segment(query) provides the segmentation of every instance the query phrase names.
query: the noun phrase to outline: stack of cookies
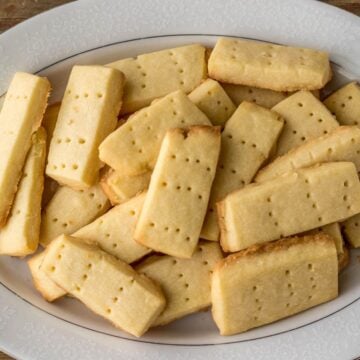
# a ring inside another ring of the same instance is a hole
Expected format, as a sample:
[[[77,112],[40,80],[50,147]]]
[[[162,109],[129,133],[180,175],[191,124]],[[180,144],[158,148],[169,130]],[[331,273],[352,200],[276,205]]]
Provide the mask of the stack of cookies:
[[[333,76],[328,55],[321,51],[229,38],[219,38],[213,50],[197,44],[164,50],[114,62],[107,65],[73,66],[61,103],[46,106],[51,87],[47,79],[24,73],[16,73],[9,87],[0,116],[0,190],[0,254],[20,257],[35,254],[27,260],[35,286],[46,300],[53,301],[68,295],[77,298],[93,311],[134,336],[142,336],[150,327],[162,325],[211,306],[213,318],[222,335],[231,335],[273,322],[338,297],[338,273],[349,263],[349,247],[360,247],[360,88],[354,81],[322,100],[321,91]]]

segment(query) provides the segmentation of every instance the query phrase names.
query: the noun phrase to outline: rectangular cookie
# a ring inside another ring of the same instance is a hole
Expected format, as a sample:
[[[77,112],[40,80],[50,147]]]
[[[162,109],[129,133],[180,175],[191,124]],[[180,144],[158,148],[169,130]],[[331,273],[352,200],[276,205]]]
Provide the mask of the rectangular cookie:
[[[235,105],[239,106],[241,102],[246,101],[253,102],[259,105],[270,109],[280,102],[287,98],[289,96],[293,94],[293,92],[282,92],[259,88],[241,85],[222,83],[222,86]],[[320,90],[314,90],[310,92],[317,98],[320,98]]]
[[[46,174],[60,183],[78,190],[88,188],[96,183],[101,165],[98,155],[98,147],[104,138],[116,128],[118,114],[120,110],[123,92],[124,76],[120,71],[102,66],[74,66],[69,78],[50,145]]]
[[[344,250],[342,254],[338,254],[338,270],[340,274],[350,263],[350,252],[347,246],[345,245],[343,249]]]
[[[345,125],[354,125],[359,126],[360,122],[360,89],[359,85],[355,82],[351,82],[337,90],[324,100],[324,104],[331,112],[336,118],[340,124]]]
[[[331,79],[332,74],[328,54],[317,50],[277,45],[269,43],[239,39],[221,37],[218,40],[209,58],[208,67],[209,77],[225,83],[237,84],[280,91],[313,90],[323,88],[326,83]]]
[[[131,263],[138,260],[151,252],[152,250],[143,246],[135,241],[133,236],[136,224],[143,205],[146,193],[144,193],[114,207],[91,223],[81,228],[71,235],[74,237],[86,239],[88,241],[96,243],[103,250],[121,260],[127,263]]]
[[[99,184],[88,189],[77,191],[67,187],[59,187],[58,189],[46,207],[43,212],[41,221],[40,240],[41,245],[45,247],[55,238],[62,234],[71,234],[91,222],[106,211],[110,206],[109,202],[102,190]]]
[[[139,55],[135,58],[129,58],[120,60],[107,65],[108,66],[120,70],[125,74],[126,80],[123,104],[121,111],[122,114],[135,112],[141,108],[149,105],[153,100],[164,96],[176,90],[181,89],[187,93],[191,92],[206,76],[205,48],[197,43],[176,48],[163,50],[146,54]]]
[[[145,246],[166,254],[182,258],[190,258],[196,247],[206,212],[211,187],[215,174],[220,148],[220,128],[206,126],[194,126],[187,129],[172,129],[167,132],[162,143],[159,155],[150,183],[149,189],[135,231],[135,240]]]
[[[255,178],[256,183],[270,180],[279,176],[297,169],[312,166],[319,163],[338,161],[346,161],[353,162],[359,173],[360,169],[360,129],[354,126],[341,126],[336,128],[328,134],[322,136],[311,140],[291,150],[284,155],[277,158],[271,163],[259,171]]]
[[[272,109],[283,117],[285,121],[285,125],[282,133],[279,139],[277,146],[276,156],[280,156],[286,153],[291,149],[300,145],[311,139],[327,134],[339,126],[337,122],[330,112],[327,109],[314,95],[307,91],[302,91],[296,93],[274,106]]]
[[[222,83],[221,85],[236,106],[240,105],[244,101],[253,102],[259,105],[270,109],[278,103],[283,100],[288,96],[288,92],[280,92],[267,89],[264,89],[242,85]]]
[[[213,125],[223,126],[228,119],[229,119],[236,109],[236,108],[232,101],[222,87],[217,81],[211,79],[207,79],[196,88],[188,95],[190,99],[209,119]]]
[[[32,146],[27,156],[21,177],[9,217],[5,226],[0,231],[0,255],[25,256],[35,252],[38,246],[39,240],[41,213],[41,201],[44,184],[44,172],[46,152],[46,133],[45,129],[40,127],[36,133],[32,136]]]
[[[338,265],[336,249],[333,240],[325,234],[283,239],[272,243],[252,247],[229,256],[218,263],[214,270],[211,287],[212,313],[214,320],[220,331],[221,335],[232,335],[282,319],[338,297]]]
[[[104,192],[109,199],[112,205],[120,204],[124,202],[133,197],[139,193],[147,189],[149,185],[152,172],[149,171],[142,174],[137,175],[133,176],[127,176],[117,172],[110,168],[102,175],[100,182],[100,184]]]
[[[166,308],[154,322],[152,326],[164,325],[190,314],[206,308],[211,305],[210,290],[210,285],[211,275],[216,264],[223,257],[218,243],[200,242],[193,256],[189,259],[184,259],[168,256],[152,255],[134,268],[139,272],[145,275],[159,283],[164,293],[167,303]]]
[[[224,130],[221,135],[221,150],[217,170],[212,188],[207,212],[201,233],[201,237],[208,240],[218,240],[219,236],[219,228],[217,222],[216,203],[224,198],[228,193],[241,188],[252,181],[253,177],[264,162],[268,157],[278,138],[283,126],[283,121],[278,114],[255,104],[244,100],[226,124]]]
[[[356,214],[358,215],[353,216],[348,219],[345,220],[341,225],[346,239],[350,244],[353,248],[359,248],[360,246],[360,214]]]
[[[218,204],[218,209],[221,234],[221,244],[224,250],[234,252],[248,247],[254,244],[263,243],[316,228],[331,223],[344,220],[360,212],[360,184],[356,169],[353,163],[347,162],[334,162],[308,168],[300,169],[263,183],[250,185],[229,195]]]
[[[338,222],[336,222],[331,224],[325,225],[320,227],[309,231],[305,234],[303,235],[314,235],[321,232],[326,234],[333,238],[334,240],[337,251],[338,256],[341,256],[344,252],[344,243],[342,235],[340,226]]]
[[[45,251],[37,254],[31,257],[27,262],[31,273],[34,286],[47,301],[52,302],[66,295],[66,291],[57,285],[54,281],[49,278],[46,274],[40,267],[42,263],[45,256]]]
[[[48,79],[25,73],[19,72],[14,75],[5,98],[3,106],[0,113],[0,191],[1,195],[0,204],[0,228],[5,225],[12,204],[14,199],[23,166],[32,141],[32,135],[40,126],[45,111],[50,90],[50,84]]]
[[[130,116],[127,122],[107,137],[102,143],[99,148],[99,153],[100,159],[108,165],[124,175],[137,175],[152,170],[155,164],[160,148],[162,140],[167,130],[173,128],[182,128],[194,125],[212,125],[207,118],[190,100],[183,91],[176,91],[154,102],[148,107],[141,110]]]
[[[111,322],[117,327],[137,337],[144,334],[165,307],[166,302],[160,287],[144,275],[138,275],[131,266],[102,251],[97,247],[66,235],[62,235],[52,242],[46,252],[41,268],[57,285],[82,302],[91,310]]]

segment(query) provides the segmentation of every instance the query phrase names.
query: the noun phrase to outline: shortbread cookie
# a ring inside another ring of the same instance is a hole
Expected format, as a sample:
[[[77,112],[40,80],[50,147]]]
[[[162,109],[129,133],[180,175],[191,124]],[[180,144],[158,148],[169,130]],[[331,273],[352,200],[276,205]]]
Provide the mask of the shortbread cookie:
[[[221,232],[221,245],[225,251],[237,251],[259,243],[270,241],[316,228],[331,223],[344,220],[360,212],[360,183],[355,166],[349,162],[335,162],[298,170],[266,182],[250,185],[227,196],[222,202],[218,203],[218,209]]]
[[[143,173],[153,169],[159,152],[162,140],[167,130],[173,128],[182,128],[194,125],[212,125],[207,118],[190,100],[183,91],[177,91],[155,102],[150,106],[139,111],[130,117],[127,122],[106,138],[100,146],[99,151],[100,159],[123,175],[135,175]]]
[[[44,172],[46,152],[46,132],[43,128],[39,128],[37,132],[33,135],[32,144],[24,165],[22,177],[21,177],[9,217],[6,224],[0,231],[0,254],[4,254],[14,256],[25,256],[36,251],[39,241],[41,213],[41,202],[44,183]]]
[[[52,302],[66,295],[66,291],[57,285],[54,281],[49,278],[46,274],[40,267],[43,261],[45,255],[45,251],[35,255],[28,260],[28,265],[31,273],[34,286],[47,301]]]
[[[124,83],[124,75],[118,70],[100,66],[74,66],[71,72],[50,145],[46,174],[62,184],[78,190],[86,189],[95,184],[101,165],[98,155],[98,147],[104,138],[115,129],[117,122],[117,116],[120,110]]]
[[[323,104],[309,92],[302,91],[294,94],[276,105],[271,109],[281,115],[285,121],[285,125],[282,133],[279,139],[277,146],[276,156],[283,155],[291,149],[300,145],[311,139],[315,138],[328,133],[338,127],[339,125],[335,119]]]
[[[260,246],[255,246],[232,255],[219,262],[214,271],[211,288],[212,308],[213,317],[222,335],[230,335],[243,332],[253,328],[267,324],[300,312],[317,305],[336,298],[338,294],[338,265],[336,249],[333,240],[324,234],[310,236],[289,238]]]
[[[188,95],[191,101],[198,106],[198,107],[209,119],[213,125],[218,125],[223,126],[228,119],[229,119],[236,109],[235,105],[233,103],[229,97],[220,84],[216,80],[208,79],[196,88]]]
[[[353,216],[346,220],[341,224],[347,241],[349,242],[351,246],[355,248],[359,248],[360,246],[360,214],[356,214],[358,215]]]
[[[44,210],[41,221],[40,242],[43,246],[47,246],[53,239],[62,234],[71,234],[84,226],[88,224],[101,215],[108,209],[110,205],[107,198],[98,184],[89,189],[77,191],[67,187],[59,187],[58,189]]]
[[[219,38],[210,56],[208,66],[209,76],[219,81],[227,83],[244,85],[280,91],[313,90],[322,88],[331,78],[332,74],[330,66],[329,58],[327,53],[309,49],[286,46],[282,46],[273,44],[232,38]]]
[[[305,235],[314,235],[320,232],[322,232],[328,235],[334,239],[334,240],[338,255],[340,255],[344,253],[344,241],[341,233],[341,229],[339,223],[336,222],[331,224],[325,225],[315,229],[308,231],[307,234],[303,234]]]
[[[340,124],[347,125],[353,125],[360,126],[360,87],[356,82],[352,82],[341,88],[336,91],[323,101],[324,103],[329,110],[333,113]]]
[[[177,319],[206,308],[211,305],[210,290],[210,281],[214,266],[223,257],[218,243],[201,242],[191,259],[184,259],[167,256],[163,256],[155,255],[151,256],[137,266],[136,270],[159,283],[163,290],[167,303],[166,308],[151,326],[164,325]]]
[[[149,105],[153,100],[164,96],[176,90],[181,89],[187,93],[191,92],[206,77],[205,48],[200,45],[194,44],[181,47],[140,55],[135,58],[130,58],[117,61],[107,65],[120,70],[125,74],[126,81],[123,104],[121,114],[130,113]]]
[[[280,92],[271,90],[252,87],[241,85],[230,84],[222,83],[222,86],[235,105],[240,105],[244,101],[253,102],[259,105],[270,109],[288,96],[288,92]]]
[[[284,155],[277,158],[267,166],[260,170],[255,179],[256,183],[270,180],[286,173],[290,172],[299,168],[308,167],[319,163],[337,161],[346,161],[353,162],[359,173],[360,169],[360,129],[354,126],[342,126],[337,128],[328,134],[311,140],[300,146],[291,150]]]
[[[122,203],[133,197],[139,193],[147,189],[149,185],[151,175],[150,171],[139,175],[131,176],[125,176],[109,168],[103,175],[100,181],[100,185],[101,185],[104,192],[110,201],[113,205]]]
[[[81,301],[90,309],[111,322],[117,327],[133,335],[138,337],[144,334],[165,307],[166,301],[160,288],[144,275],[139,275],[127,264],[102,251],[97,247],[69,236],[62,235],[52,242],[46,252],[41,268],[56,284]]]
[[[289,96],[293,94],[293,92],[280,92],[267,89],[252,87],[247,86],[243,85],[230,84],[222,83],[222,86],[233,102],[237,106],[241,104],[241,102],[246,101],[253,102],[259,105],[270,109],[280,102],[287,98]],[[319,99],[320,95],[319,90],[310,91],[315,97]]]
[[[208,240],[218,240],[219,236],[219,230],[217,222],[216,203],[224,198],[228,193],[241,188],[245,185],[250,183],[258,170],[268,157],[270,152],[277,140],[283,126],[283,122],[279,115],[269,110],[252,103],[246,101],[241,104],[233,115],[226,124],[221,136],[221,150],[216,174],[212,188],[206,217],[202,228],[201,237]]]
[[[338,271],[341,272],[350,264],[350,254],[349,249],[345,246],[344,245],[344,250],[342,254],[338,254]]]
[[[143,205],[146,194],[145,193],[131,199],[124,203],[114,207],[91,223],[76,231],[72,236],[85,239],[91,242],[97,243],[99,247],[108,253],[127,263],[131,263],[138,260],[153,251],[135,242],[133,235],[137,221]]]
[[[190,258],[196,247],[205,215],[211,187],[214,177],[220,149],[220,129],[206,126],[195,126],[188,129],[172,129],[167,132],[163,141],[159,155],[150,183],[149,189],[135,230],[135,239],[142,244],[159,252],[183,258]]]
[[[0,227],[4,226],[12,205],[26,157],[31,145],[32,134],[39,128],[45,111],[50,90],[50,84],[48,79],[29,74],[20,72],[15,74],[8,89],[0,115],[0,191],[1,195],[0,204]]]

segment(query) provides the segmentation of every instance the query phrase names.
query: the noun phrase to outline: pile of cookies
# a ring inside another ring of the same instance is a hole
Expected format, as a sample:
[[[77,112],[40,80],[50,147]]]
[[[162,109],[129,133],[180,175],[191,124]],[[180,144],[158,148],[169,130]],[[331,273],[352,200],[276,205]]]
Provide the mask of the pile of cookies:
[[[53,301],[67,295],[77,298],[93,311],[134,336],[142,336],[150,327],[162,325],[211,306],[213,317],[222,335],[231,335],[281,319],[335,298],[338,294],[338,274],[349,262],[349,245],[360,248],[360,128],[360,87],[354,82],[342,87],[324,100],[320,99],[320,91],[331,79],[332,73],[328,55],[319,51],[230,38],[219,38],[213,50],[195,44],[142,55],[101,66],[73,66],[61,104],[47,105],[51,85],[47,79],[24,73],[16,73],[9,87],[0,116],[0,254],[21,257],[34,254],[28,261],[35,286],[47,301]]]

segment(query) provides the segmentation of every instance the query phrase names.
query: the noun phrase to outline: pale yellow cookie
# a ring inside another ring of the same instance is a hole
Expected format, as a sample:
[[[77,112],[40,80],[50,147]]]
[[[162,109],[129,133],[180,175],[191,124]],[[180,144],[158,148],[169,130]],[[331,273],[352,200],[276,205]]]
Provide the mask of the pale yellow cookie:
[[[117,327],[133,335],[138,337],[144,334],[165,307],[166,301],[160,288],[148,278],[135,272],[131,266],[102,251],[97,247],[69,236],[62,235],[52,242],[46,252],[41,268],[56,284],[81,301],[92,311],[110,321]]]
[[[338,254],[338,268],[339,272],[342,272],[350,263],[350,254],[349,250],[345,245],[344,247],[344,251],[342,254]]]
[[[302,91],[296,93],[282,101],[272,108],[272,110],[280,114],[285,120],[285,125],[282,133],[279,139],[277,146],[276,156],[280,156],[292,149],[302,144],[311,139],[327,134],[339,126],[339,125],[335,119],[327,109],[314,95],[307,91]]]
[[[360,129],[354,126],[342,126],[337,128],[328,134],[309,141],[291,150],[284,155],[277,158],[267,166],[260,170],[255,179],[256,183],[270,180],[284,174],[300,168],[312,166],[318,163],[337,161],[348,161],[354,163],[358,171],[360,171]]]
[[[222,83],[222,86],[231,99],[235,105],[240,105],[241,102],[246,101],[253,102],[259,105],[270,109],[280,102],[285,99],[289,96],[293,94],[293,92],[282,92],[259,88],[241,85]],[[317,98],[321,97],[319,90],[314,90],[310,92]]]
[[[100,184],[104,192],[110,201],[113,205],[122,203],[133,197],[139,193],[147,189],[149,185],[151,175],[150,171],[139,175],[129,176],[123,175],[110,168],[103,174],[103,175],[100,181]]]
[[[341,229],[339,223],[336,222],[331,224],[325,225],[315,229],[309,231],[305,234],[303,235],[314,235],[320,232],[324,233],[328,235],[334,239],[335,245],[337,250],[338,256],[341,256],[344,252],[345,247],[344,245],[344,241],[341,233]]]
[[[99,151],[100,159],[123,175],[138,175],[153,169],[159,152],[162,140],[167,130],[173,128],[182,128],[194,125],[212,125],[207,118],[190,100],[183,91],[178,91],[168,95],[165,97],[154,102],[152,105],[137,112],[128,119],[126,123],[119,128],[105,139],[100,146]]]
[[[229,97],[220,84],[216,81],[211,79],[207,79],[200,85],[196,88],[188,95],[190,99],[209,119],[213,125],[218,125],[223,126],[228,119],[229,119],[236,109],[235,105],[233,103]]]
[[[46,152],[46,132],[43,128],[39,128],[32,138],[32,144],[24,165],[22,177],[21,177],[9,217],[6,224],[0,231],[0,254],[15,256],[25,256],[36,251],[39,241],[41,213],[41,201],[44,184],[44,172]]]
[[[50,90],[50,84],[48,79],[25,73],[20,72],[15,74],[11,82],[5,98],[3,106],[0,113],[0,191],[1,195],[0,204],[0,227],[4,226],[14,199],[23,166],[32,141],[32,135],[40,126],[45,111]]]
[[[269,43],[239,39],[221,37],[217,42],[210,56],[208,64],[209,77],[227,83],[238,84],[280,91],[313,90],[322,88],[330,80],[332,75],[330,65],[329,58],[327,53],[309,49],[277,45]]]
[[[359,85],[355,82],[351,82],[336,91],[324,100],[324,103],[329,110],[333,113],[340,124],[347,125],[353,125],[360,126],[360,89]]]
[[[163,290],[167,303],[166,308],[151,326],[164,325],[182,317],[206,308],[211,305],[210,290],[210,281],[214,266],[223,257],[218,243],[200,242],[198,247],[191,259],[184,259],[167,256],[152,255],[137,266],[136,270],[159,283]]]
[[[31,273],[34,286],[47,301],[52,302],[66,295],[66,291],[57,285],[54,281],[49,278],[46,274],[40,267],[43,261],[45,255],[45,251],[35,255],[28,260],[28,265]]]
[[[241,188],[245,185],[250,183],[258,170],[268,157],[270,152],[277,140],[283,126],[283,121],[276,113],[252,103],[244,101],[238,108],[231,118],[227,122],[221,136],[221,150],[216,174],[212,188],[206,217],[202,228],[201,237],[208,240],[218,240],[219,236],[219,228],[217,222],[216,203],[224,198],[228,193]]]
[[[288,96],[288,92],[280,92],[271,90],[252,87],[241,85],[221,83],[222,86],[235,105],[240,105],[244,101],[253,102],[259,105],[270,109],[278,103],[283,100]]]
[[[127,263],[131,263],[138,260],[151,252],[152,250],[141,245],[136,242],[133,237],[137,221],[143,205],[146,194],[144,193],[121,204],[114,207],[91,223],[77,230],[72,236],[85,239],[98,244],[98,246],[108,253]]]
[[[206,76],[205,49],[202,45],[193,44],[171,49],[168,49],[146,54],[139,55],[135,58],[130,58],[117,61],[107,65],[120,70],[125,74],[126,81],[123,104],[121,114],[130,113],[149,105],[153,100],[164,96],[176,90],[181,89],[187,93],[191,92]]]
[[[182,258],[190,258],[196,247],[206,212],[211,187],[214,177],[220,149],[220,133],[219,128],[204,126],[195,126],[188,129],[172,129],[166,133],[152,177],[143,208],[135,230],[135,239],[142,244],[157,251]]]
[[[333,239],[324,234],[317,235],[284,239],[261,246],[256,246],[232,255],[219,262],[214,271],[211,290],[212,306],[213,317],[222,335],[231,335],[273,322],[300,312],[338,297],[338,263],[336,250]]]
[[[115,129],[117,122],[117,116],[120,110],[124,83],[124,76],[120,71],[102,66],[74,66],[71,72],[50,145],[46,174],[62,184],[78,190],[88,188],[96,183],[101,165],[98,155],[98,147],[104,138]]]
[[[41,245],[46,246],[55,238],[62,234],[71,234],[91,222],[106,211],[110,205],[107,198],[98,184],[89,189],[77,191],[67,187],[59,187],[55,194],[47,205],[43,212],[41,222],[40,241]]]
[[[302,232],[345,219],[360,212],[360,184],[356,169],[353,163],[347,162],[334,162],[308,168],[300,169],[263,183],[250,185],[227,196],[222,202],[218,203],[218,209],[221,232],[221,245],[225,251],[237,251],[258,243],[262,243]]]
[[[348,219],[347,219],[341,224],[343,229],[346,240],[350,243],[351,246],[355,248],[359,248],[360,246],[360,214],[356,214],[358,215],[353,216]]]

